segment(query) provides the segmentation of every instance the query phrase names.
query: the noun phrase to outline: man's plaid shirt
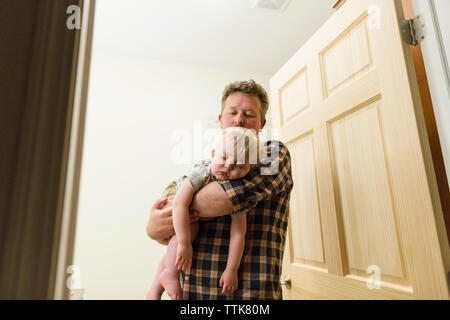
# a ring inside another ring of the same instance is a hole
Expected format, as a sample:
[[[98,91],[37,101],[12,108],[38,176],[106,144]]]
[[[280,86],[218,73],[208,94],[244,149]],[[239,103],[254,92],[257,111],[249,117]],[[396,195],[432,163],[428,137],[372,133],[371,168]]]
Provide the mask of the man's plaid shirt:
[[[223,295],[219,286],[219,280],[227,264],[230,235],[231,217],[228,215],[204,222],[200,222],[199,232],[193,244],[193,258],[191,270],[187,274],[182,273],[181,282],[183,293],[183,298],[187,300],[218,299],[282,299],[282,292],[280,283],[281,269],[288,221],[290,193],[293,187],[290,156],[288,149],[280,141],[267,141],[265,145],[269,161],[264,161],[241,180],[218,181],[226,192],[234,207],[234,213],[243,212],[247,213],[247,229],[244,252],[238,272],[238,289],[233,295],[227,296]]]

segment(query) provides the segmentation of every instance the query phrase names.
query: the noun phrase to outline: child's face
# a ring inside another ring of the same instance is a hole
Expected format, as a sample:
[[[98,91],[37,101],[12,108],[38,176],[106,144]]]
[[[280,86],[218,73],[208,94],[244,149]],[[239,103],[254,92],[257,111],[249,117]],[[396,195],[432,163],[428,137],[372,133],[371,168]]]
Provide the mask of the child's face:
[[[242,164],[238,163],[237,157],[232,155],[228,156],[222,152],[217,152],[212,160],[211,171],[214,176],[217,180],[231,180],[238,179],[242,178],[249,173],[250,169],[250,164],[246,163]]]

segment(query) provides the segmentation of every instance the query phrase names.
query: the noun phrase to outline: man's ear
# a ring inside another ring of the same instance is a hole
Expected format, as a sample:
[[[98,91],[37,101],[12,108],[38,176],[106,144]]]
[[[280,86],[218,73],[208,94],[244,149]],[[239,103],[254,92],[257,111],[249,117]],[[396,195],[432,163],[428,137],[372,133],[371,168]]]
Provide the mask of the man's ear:
[[[222,125],[221,117],[222,119],[221,114],[219,114],[218,119],[219,119],[220,127],[223,128]]]
[[[266,120],[264,120],[261,125],[260,131],[261,130],[264,128],[264,127],[266,123]]]

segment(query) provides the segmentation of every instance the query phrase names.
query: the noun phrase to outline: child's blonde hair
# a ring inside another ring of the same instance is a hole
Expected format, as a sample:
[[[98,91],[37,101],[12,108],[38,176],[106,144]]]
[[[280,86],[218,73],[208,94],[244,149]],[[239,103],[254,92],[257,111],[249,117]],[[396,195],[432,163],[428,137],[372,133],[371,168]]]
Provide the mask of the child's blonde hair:
[[[259,140],[258,135],[254,129],[248,129],[240,127],[230,127],[223,129],[216,144],[215,153],[220,152],[229,155],[233,155],[233,159],[237,157],[237,164],[250,164],[251,167],[257,166],[259,162],[259,153],[261,149],[259,145]]]

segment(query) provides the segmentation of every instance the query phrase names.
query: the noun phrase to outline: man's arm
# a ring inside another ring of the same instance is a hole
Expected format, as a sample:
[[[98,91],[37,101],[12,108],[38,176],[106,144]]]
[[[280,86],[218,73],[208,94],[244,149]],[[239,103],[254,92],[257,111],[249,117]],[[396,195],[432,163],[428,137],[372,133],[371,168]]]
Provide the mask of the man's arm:
[[[191,206],[191,209],[195,211],[202,217],[206,217],[210,218],[223,216],[229,214],[233,213],[233,205],[231,201],[227,195],[222,187],[215,181],[208,184],[197,192],[194,196]]]
[[[220,181],[216,182],[223,190],[231,203],[233,209],[226,209],[236,215],[245,214],[255,207],[262,201],[275,197],[282,192],[289,193],[293,186],[289,151],[280,141],[270,141],[265,144],[266,149],[265,152],[266,155],[261,162],[259,167],[252,170],[248,175],[241,179]]]
[[[291,171],[290,155],[288,150],[284,144],[278,141],[269,141],[267,147],[267,161],[261,163],[260,170],[257,170],[241,179],[235,180],[216,181],[209,184],[203,188],[194,196],[191,209],[197,212],[203,217],[218,217],[233,213],[238,214],[246,213],[259,202],[269,198],[283,191],[290,191],[293,187]]]

